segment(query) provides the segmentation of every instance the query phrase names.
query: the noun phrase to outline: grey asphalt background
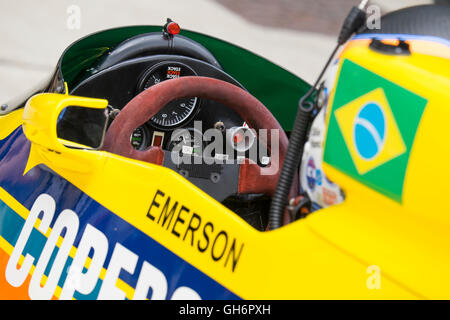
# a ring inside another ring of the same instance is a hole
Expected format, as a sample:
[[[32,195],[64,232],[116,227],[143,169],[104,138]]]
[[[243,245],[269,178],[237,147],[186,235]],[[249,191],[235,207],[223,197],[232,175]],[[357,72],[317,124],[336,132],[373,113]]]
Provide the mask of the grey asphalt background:
[[[128,25],[163,25],[166,18],[170,17],[179,23],[183,28],[204,33],[232,42],[256,53],[276,63],[311,83],[317,75],[334,46],[336,30],[327,30],[334,27],[324,26],[324,21],[305,14],[296,17],[294,9],[302,8],[299,3],[312,6],[316,0],[246,0],[241,2],[222,0],[173,0],[169,1],[151,0],[40,0],[0,0],[0,103],[7,102],[29,90],[48,77],[65,48],[77,39],[94,32],[113,27]],[[432,2],[429,0],[373,0],[385,12],[411,5]],[[323,5],[320,14],[324,16],[331,15],[331,11],[341,10],[344,17],[348,11],[351,0],[333,0],[333,6]],[[299,19],[308,19],[317,22],[308,24],[308,28],[303,28],[301,23],[293,23]],[[79,16],[79,26],[73,21],[74,13]]]

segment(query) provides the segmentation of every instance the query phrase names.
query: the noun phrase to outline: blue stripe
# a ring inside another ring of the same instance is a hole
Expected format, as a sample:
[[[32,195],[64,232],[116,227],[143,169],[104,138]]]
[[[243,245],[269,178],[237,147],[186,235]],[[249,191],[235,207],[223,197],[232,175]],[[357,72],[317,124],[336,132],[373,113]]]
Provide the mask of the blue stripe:
[[[389,39],[412,40],[421,40],[435,42],[443,44],[449,47],[450,47],[450,41],[447,40],[439,37],[431,36],[420,35],[404,34],[386,34],[376,33],[372,33],[370,34],[360,34],[356,35],[351,39],[353,40],[364,39]]]
[[[168,298],[179,286],[187,286],[197,291],[203,299],[239,299],[237,296],[211,278],[188,263],[127,222],[111,212],[70,183],[43,165],[38,166],[30,170],[27,174],[23,175],[29,154],[30,144],[23,134],[22,129],[18,128],[7,138],[0,141],[0,155],[4,156],[0,160],[0,186],[4,189],[29,210],[38,196],[44,192],[50,195],[56,200],[56,212],[51,224],[52,228],[60,213],[65,209],[70,209],[78,214],[80,225],[74,244],[77,248],[85,228],[88,223],[105,234],[109,242],[108,253],[103,267],[107,268],[117,241],[140,257],[138,261],[134,274],[121,271],[120,278],[134,289],[143,263],[147,261],[163,272],[168,280]],[[0,230],[5,233],[10,243],[14,246],[24,222],[22,218],[17,219],[4,206],[0,210],[3,218],[0,217]],[[38,230],[33,230],[32,237],[28,242],[26,249],[36,258],[35,264],[45,243],[46,238]],[[58,285],[63,286],[72,259],[69,256]],[[95,290],[88,296],[76,295],[75,298],[96,298],[101,282],[99,281]],[[48,274],[57,252],[55,249],[46,272]]]

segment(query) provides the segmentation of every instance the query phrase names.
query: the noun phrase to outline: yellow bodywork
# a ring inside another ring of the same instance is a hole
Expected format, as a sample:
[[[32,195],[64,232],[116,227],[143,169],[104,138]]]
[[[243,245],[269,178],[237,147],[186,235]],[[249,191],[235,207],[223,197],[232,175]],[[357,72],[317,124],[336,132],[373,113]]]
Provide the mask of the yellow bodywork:
[[[96,150],[68,149],[61,144],[58,153],[46,150],[45,146],[33,142],[26,170],[43,163],[105,207],[240,297],[247,299],[393,299],[450,298],[450,278],[447,273],[450,268],[450,204],[447,200],[450,177],[447,162],[450,156],[448,121],[450,117],[450,60],[420,54],[398,57],[381,57],[363,45],[353,45],[341,55],[341,61],[348,59],[414,92],[418,92],[429,101],[419,127],[407,170],[402,204],[396,202],[357,182],[329,165],[324,166],[327,176],[343,188],[346,195],[345,201],[341,204],[317,211],[305,218],[271,232],[258,232],[235,214],[172,170],[159,166]],[[220,259],[212,259],[221,255],[219,251],[199,250],[203,243],[186,229],[194,213],[201,217],[201,224],[210,223],[213,227],[208,228],[211,239],[221,232],[226,232],[229,240]],[[169,195],[172,200],[184,205],[189,210],[175,210],[173,219],[163,226],[148,216],[157,218]],[[23,109],[0,117],[0,137],[4,137],[23,122]],[[73,105],[85,98],[71,97]],[[1,200],[8,201],[4,192],[0,192]],[[132,296],[133,288],[128,288],[127,296]]]
[[[346,198],[343,204],[322,211],[324,214],[314,214],[309,219],[309,224],[330,241],[370,264],[378,265],[382,274],[391,278],[408,288],[418,296],[426,298],[450,298],[450,279],[448,272],[450,265],[450,202],[448,201],[450,174],[447,163],[450,156],[448,121],[450,117],[450,59],[413,52],[411,56],[388,56],[369,49],[366,41],[354,41],[343,53],[341,60],[348,59],[412,92],[419,94],[428,101],[418,129],[409,160],[403,190],[403,200],[401,204],[388,198],[324,163],[324,171],[330,179],[340,185],[344,190]]]

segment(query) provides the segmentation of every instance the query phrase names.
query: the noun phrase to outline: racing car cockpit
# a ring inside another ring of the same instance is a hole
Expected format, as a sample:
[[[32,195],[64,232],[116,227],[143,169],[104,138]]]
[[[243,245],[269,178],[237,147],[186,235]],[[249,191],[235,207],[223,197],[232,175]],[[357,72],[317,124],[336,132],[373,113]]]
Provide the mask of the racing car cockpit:
[[[311,86],[299,78],[265,59],[237,46],[199,33],[182,30],[176,22],[168,19],[163,27],[139,26],[111,29],[90,35],[72,44],[63,54],[49,86],[40,91],[71,94],[70,96],[95,98],[107,101],[106,114],[74,106],[65,109],[59,117],[57,128],[58,138],[77,148],[85,146],[128,158],[158,165],[174,171],[207,194],[233,211],[258,230],[266,230],[270,225],[268,217],[270,206],[277,206],[276,227],[298,218],[298,203],[291,203],[297,212],[290,215],[284,210],[286,197],[291,201],[300,201],[303,197],[308,203],[306,213],[341,202],[343,198],[342,189],[325,176],[321,164],[324,154],[326,111],[328,97],[335,84],[339,57],[329,70],[330,76],[318,87],[318,82]],[[303,137],[299,140],[292,120],[297,111],[299,103],[312,106],[305,116]],[[303,156],[301,165],[289,157],[290,169],[283,177],[281,173],[288,148],[288,135],[295,154]],[[369,44],[372,51],[389,51],[390,45],[376,39]],[[354,17],[362,25],[365,20],[365,12],[360,9]],[[284,187],[284,197],[273,197],[281,183]],[[346,49],[351,48],[365,32],[360,32]],[[402,44],[392,47],[396,50],[402,50]],[[354,30],[345,35],[344,39],[349,39]],[[338,46],[327,63],[331,63]],[[340,39],[337,44],[341,45],[346,42]]]
[[[0,297],[19,293],[30,298],[91,299],[133,299],[338,298],[343,299],[448,298],[450,258],[448,185],[450,149],[447,145],[450,92],[449,6],[418,6],[395,11],[382,17],[382,29],[368,29],[364,0],[350,11],[326,66],[312,86],[282,68],[242,48],[202,34],[184,30],[170,20],[162,27],[136,26],[112,29],[92,34],[72,44],[62,56],[50,81],[22,103],[3,104],[0,109],[0,265],[2,272]]]
[[[101,149],[126,157],[156,164],[172,169],[217,200],[234,211],[259,230],[266,229],[270,198],[276,187],[281,166],[288,142],[287,137],[299,98],[309,89],[309,85],[289,72],[254,54],[226,42],[189,31],[181,31],[177,23],[168,18],[163,28],[153,27],[131,27],[108,30],[87,37],[69,47],[63,55],[49,91],[64,91],[65,81],[69,95],[106,99],[108,103],[108,120],[104,142],[102,122],[96,117],[87,116],[85,109],[67,108],[58,120],[58,138]],[[293,183],[293,194],[298,186]]]

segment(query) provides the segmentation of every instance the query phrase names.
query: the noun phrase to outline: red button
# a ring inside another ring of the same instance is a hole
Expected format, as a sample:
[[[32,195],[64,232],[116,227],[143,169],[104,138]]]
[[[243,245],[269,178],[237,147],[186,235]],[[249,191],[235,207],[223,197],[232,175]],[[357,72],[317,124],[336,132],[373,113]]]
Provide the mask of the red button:
[[[154,135],[153,140],[153,146],[160,147],[162,144],[162,136],[158,135]]]
[[[168,24],[167,29],[168,33],[172,35],[176,35],[177,34],[180,32],[180,28],[178,24],[176,22],[172,22]]]

